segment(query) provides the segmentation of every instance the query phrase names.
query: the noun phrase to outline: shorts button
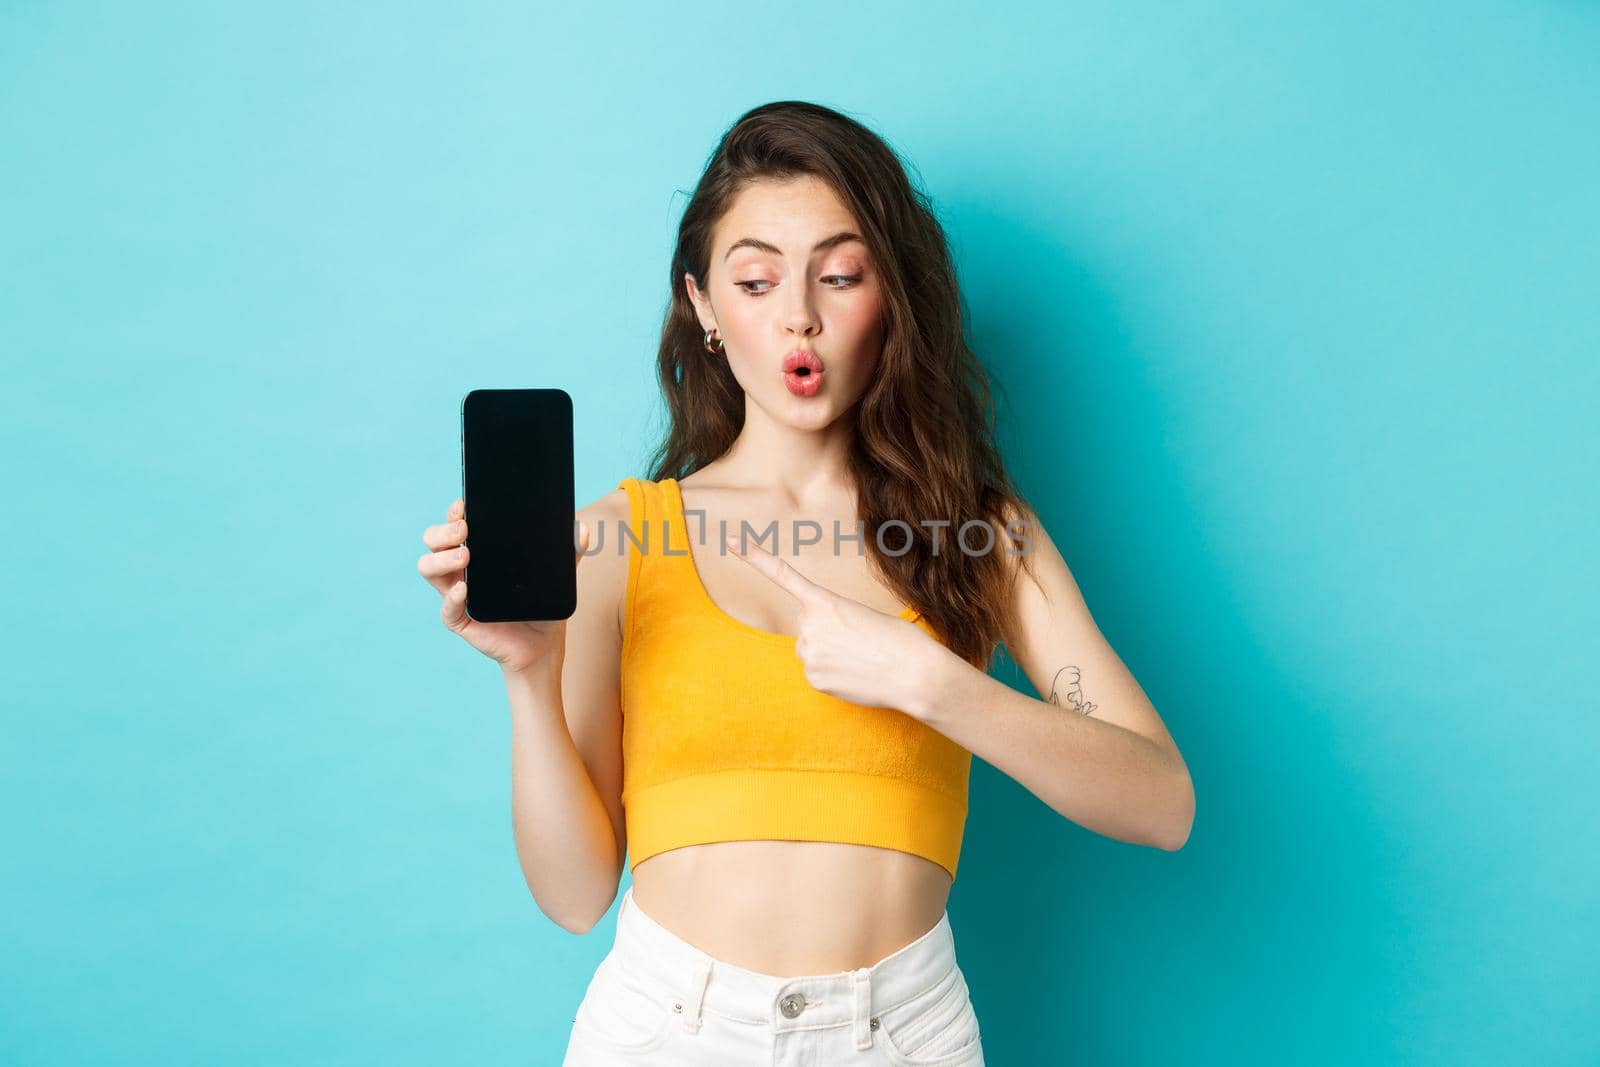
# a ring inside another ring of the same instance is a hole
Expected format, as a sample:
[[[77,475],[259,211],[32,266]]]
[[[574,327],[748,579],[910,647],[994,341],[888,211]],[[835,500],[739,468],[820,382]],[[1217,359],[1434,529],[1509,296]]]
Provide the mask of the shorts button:
[[[804,996],[799,993],[792,993],[783,997],[780,1002],[780,1010],[784,1016],[791,1019],[797,1017],[804,1008]]]

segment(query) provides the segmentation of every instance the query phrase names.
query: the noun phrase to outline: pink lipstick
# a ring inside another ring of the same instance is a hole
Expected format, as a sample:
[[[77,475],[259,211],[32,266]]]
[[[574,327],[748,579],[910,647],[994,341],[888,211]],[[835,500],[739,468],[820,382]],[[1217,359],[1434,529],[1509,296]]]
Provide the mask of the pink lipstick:
[[[824,370],[822,362],[815,353],[807,349],[795,349],[786,355],[782,364],[783,375],[786,386],[792,394],[804,397],[814,396],[821,387]]]

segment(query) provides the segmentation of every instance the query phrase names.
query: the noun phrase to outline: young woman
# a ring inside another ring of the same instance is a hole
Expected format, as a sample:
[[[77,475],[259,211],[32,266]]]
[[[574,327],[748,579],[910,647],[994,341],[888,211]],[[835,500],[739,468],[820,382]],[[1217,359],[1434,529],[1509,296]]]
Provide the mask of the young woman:
[[[994,443],[989,384],[963,337],[960,294],[942,228],[888,145],[856,121],[818,105],[780,101],[744,114],[719,142],[681,221],[657,369],[671,421],[646,479],[631,478],[578,512],[578,610],[564,623],[481,624],[464,616],[465,502],[425,532],[420,570],[443,596],[443,623],[501,665],[512,711],[514,826],[523,873],[540,908],[566,930],[586,932],[611,908],[629,851],[633,883],[620,902],[615,942],[577,1005],[565,1065],[983,1064],[979,1027],[945,910],[962,842],[972,752],[1008,773],[1063,815],[1111,837],[1171,850],[1186,841],[1195,803],[1185,763],[1153,707],[1095,626],[1063,559],[1009,481]],[[1027,697],[986,675],[1000,640],[1045,699]]]

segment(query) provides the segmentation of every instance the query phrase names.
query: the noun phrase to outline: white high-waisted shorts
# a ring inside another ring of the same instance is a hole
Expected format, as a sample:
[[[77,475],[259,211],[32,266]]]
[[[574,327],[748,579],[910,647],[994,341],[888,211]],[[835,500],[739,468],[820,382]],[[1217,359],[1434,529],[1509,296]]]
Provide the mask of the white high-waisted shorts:
[[[646,1064],[691,1067],[809,1067],[821,1064],[891,1065],[895,1067],[983,1067],[978,1021],[955,952],[948,911],[931,930],[871,966],[834,974],[784,978],[743,969],[711,957],[658,924],[636,905],[630,884],[621,901],[613,946],[599,965],[576,1012],[562,1067]]]

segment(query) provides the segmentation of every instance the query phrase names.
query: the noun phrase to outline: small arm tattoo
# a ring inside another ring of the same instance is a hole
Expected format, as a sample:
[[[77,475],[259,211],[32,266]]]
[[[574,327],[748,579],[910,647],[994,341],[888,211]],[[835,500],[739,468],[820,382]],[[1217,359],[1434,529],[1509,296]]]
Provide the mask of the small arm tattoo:
[[[1050,694],[1047,698],[1047,702],[1061,706],[1063,701],[1058,697],[1057,682],[1065,672],[1069,672],[1065,682],[1064,696],[1069,701],[1073,710],[1085,715],[1092,713],[1098,706],[1086,700],[1082,690],[1080,669],[1075,666],[1067,666],[1060,669],[1053,680]]]

